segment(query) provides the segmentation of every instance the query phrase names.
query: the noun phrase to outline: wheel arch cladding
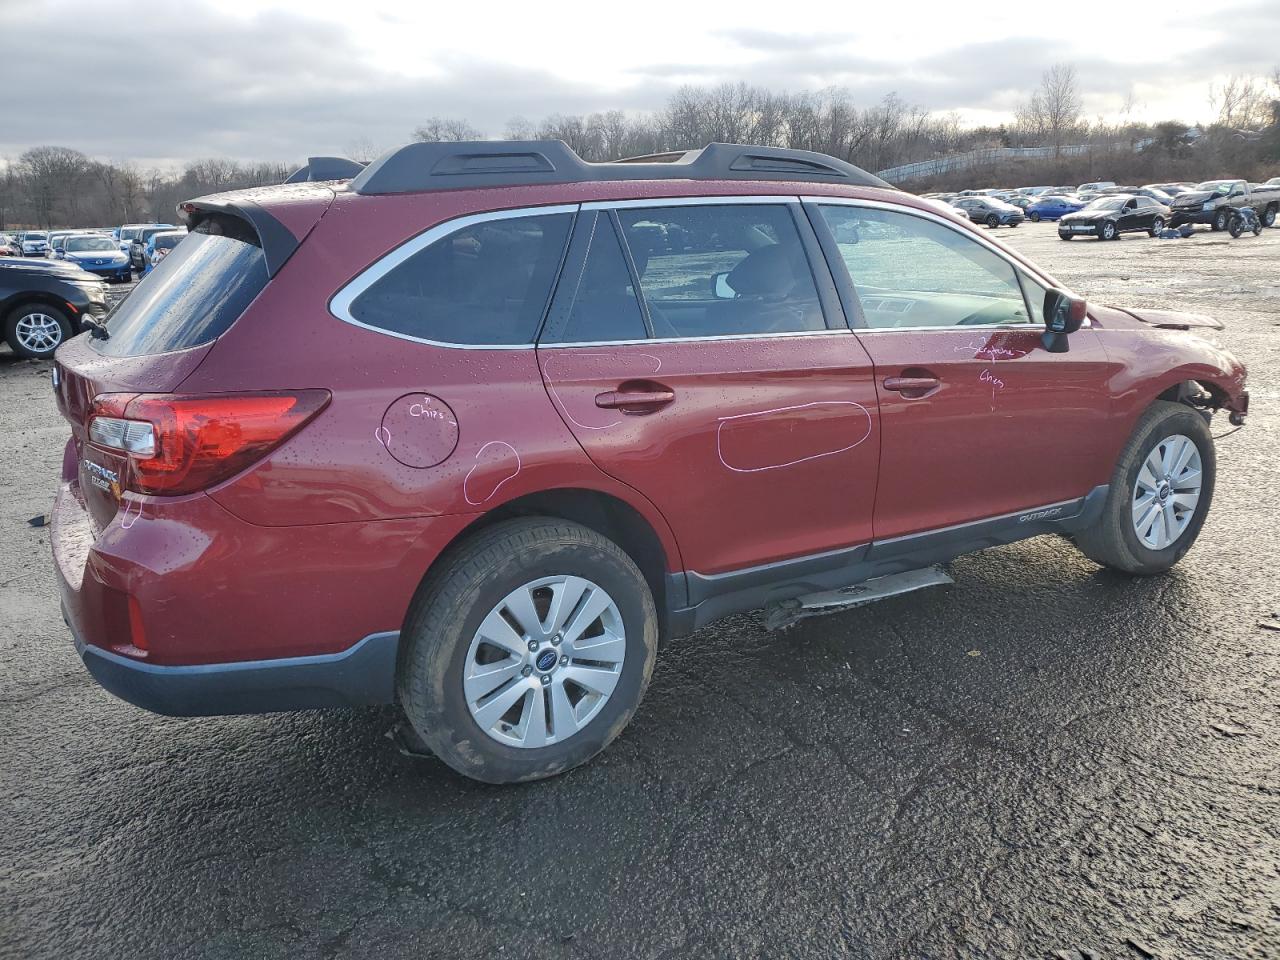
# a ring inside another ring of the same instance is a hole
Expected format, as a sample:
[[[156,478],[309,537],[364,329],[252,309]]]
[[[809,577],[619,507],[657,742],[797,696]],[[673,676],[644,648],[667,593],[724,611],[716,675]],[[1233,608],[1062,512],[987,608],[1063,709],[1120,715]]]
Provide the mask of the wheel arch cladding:
[[[477,517],[452,537],[423,575],[419,590],[431,573],[447,562],[458,547],[479,532],[498,523],[519,517],[549,517],[577,523],[613,541],[627,553],[643,574],[652,594],[660,618],[661,636],[666,639],[668,631],[667,610],[673,606],[684,606],[684,597],[667,595],[677,588],[668,577],[668,571],[679,569],[678,558],[669,556],[659,536],[648,519],[632,505],[611,494],[587,488],[553,488],[516,497]],[[683,576],[675,578],[683,586]]]

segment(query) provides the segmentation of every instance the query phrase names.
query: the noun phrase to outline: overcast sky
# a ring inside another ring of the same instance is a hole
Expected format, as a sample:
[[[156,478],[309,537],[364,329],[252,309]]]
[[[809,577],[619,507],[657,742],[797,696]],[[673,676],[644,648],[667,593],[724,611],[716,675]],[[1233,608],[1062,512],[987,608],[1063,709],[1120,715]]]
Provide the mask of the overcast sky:
[[[734,2],[459,2],[166,0],[0,0],[0,63],[5,64],[5,90],[0,96],[0,157],[14,157],[35,144],[66,144],[102,159],[170,164],[201,156],[294,160],[310,154],[340,153],[359,140],[384,148],[406,141],[416,123],[431,115],[464,118],[497,137],[510,117],[659,108],[678,85],[740,80],[795,91],[841,85],[866,104],[892,91],[933,111],[957,111],[967,124],[1006,120],[1053,61],[1076,63],[1088,116],[1114,115],[1132,91],[1135,119],[1209,119],[1208,86],[1231,72],[1269,74],[1280,62],[1280,0],[1234,2],[1160,0],[1074,0],[1070,3],[1015,2]]]

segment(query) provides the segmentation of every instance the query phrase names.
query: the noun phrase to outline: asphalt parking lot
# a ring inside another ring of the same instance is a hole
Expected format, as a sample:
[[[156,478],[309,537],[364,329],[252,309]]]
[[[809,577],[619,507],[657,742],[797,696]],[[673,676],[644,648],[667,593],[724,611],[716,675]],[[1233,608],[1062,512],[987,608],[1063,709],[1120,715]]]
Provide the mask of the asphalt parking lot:
[[[1219,339],[1249,365],[1253,407],[1247,428],[1221,441],[1215,505],[1196,548],[1169,576],[1135,581],[1102,572],[1059,538],[1042,538],[954,562],[955,584],[768,633],[757,615],[734,617],[673,645],[661,656],[646,700],[630,728],[595,762],[552,781],[510,789],[472,784],[433,760],[403,757],[387,735],[397,718],[390,709],[181,721],[149,715],[102,692],[82,669],[59,615],[46,530],[27,522],[50,508],[66,432],[50,397],[47,365],[0,356],[0,823],[0,956],[30,958],[644,957],[1054,958],[1280,958],[1280,523],[1280,228],[1236,241],[1206,230],[1187,240],[1058,241],[1052,223],[995,231],[1091,300],[1211,312],[1229,324]]]

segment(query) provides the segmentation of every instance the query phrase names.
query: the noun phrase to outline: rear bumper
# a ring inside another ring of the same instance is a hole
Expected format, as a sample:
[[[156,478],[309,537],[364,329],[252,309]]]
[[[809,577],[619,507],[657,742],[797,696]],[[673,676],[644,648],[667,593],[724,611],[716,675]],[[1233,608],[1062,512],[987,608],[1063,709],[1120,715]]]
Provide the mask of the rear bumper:
[[[342,653],[270,660],[179,666],[164,666],[142,662],[82,643],[72,627],[76,648],[89,672],[102,687],[119,698],[147,710],[168,716],[201,716],[260,713],[308,709],[389,704],[395,701],[395,670],[399,637],[398,632],[372,634]]]

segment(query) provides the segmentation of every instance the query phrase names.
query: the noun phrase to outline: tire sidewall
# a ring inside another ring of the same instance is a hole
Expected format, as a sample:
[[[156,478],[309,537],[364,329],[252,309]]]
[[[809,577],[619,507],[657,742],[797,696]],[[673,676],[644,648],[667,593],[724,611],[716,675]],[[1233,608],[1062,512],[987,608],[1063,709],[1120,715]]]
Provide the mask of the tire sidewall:
[[[503,783],[540,779],[577,766],[604,749],[630,720],[647,686],[657,648],[657,617],[650,591],[640,572],[609,550],[582,543],[559,540],[513,551],[484,581],[472,584],[452,608],[467,611],[441,632],[425,660],[427,695],[418,716],[410,714],[411,722],[428,745],[451,766],[469,776],[488,782]],[[582,576],[605,590],[615,602],[622,617],[627,643],[621,675],[609,699],[587,726],[563,742],[535,750],[509,746],[491,738],[472,718],[463,692],[463,677],[471,642],[483,619],[511,591],[536,579],[560,575]],[[411,644],[422,638],[408,637]]]
[[[1209,511],[1213,497],[1216,472],[1216,454],[1208,427],[1200,414],[1190,408],[1157,419],[1143,434],[1128,458],[1113,501],[1113,517],[1125,548],[1140,568],[1151,570],[1164,570],[1176,564],[1189,550],[1197,538]],[[1132,517],[1133,491],[1137,476],[1150,452],[1164,439],[1178,433],[1194,441],[1201,459],[1202,483],[1200,498],[1190,524],[1170,546],[1162,550],[1153,550],[1141,542],[1135,529]]]
[[[1110,240],[1115,239],[1118,235],[1118,231],[1115,225],[1107,221],[1100,229],[1099,234],[1100,238],[1104,240]]]

